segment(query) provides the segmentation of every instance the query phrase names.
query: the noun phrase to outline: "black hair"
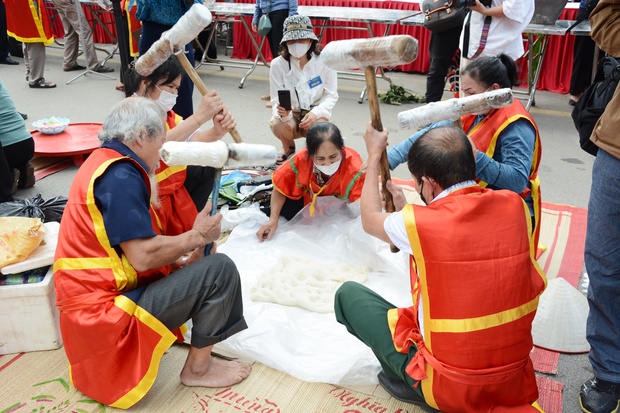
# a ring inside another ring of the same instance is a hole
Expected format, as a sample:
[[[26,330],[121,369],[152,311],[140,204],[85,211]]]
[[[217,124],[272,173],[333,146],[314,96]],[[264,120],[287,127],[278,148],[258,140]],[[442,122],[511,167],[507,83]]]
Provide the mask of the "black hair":
[[[320,46],[317,40],[307,39],[312,41],[312,42],[306,54],[309,61],[313,55],[319,56],[321,52]],[[285,41],[284,43],[280,44],[278,53],[286,60],[290,62],[290,58],[291,56],[286,45]]]
[[[475,161],[471,144],[468,138],[461,129],[453,127],[437,127],[428,131],[413,144],[408,153],[408,168],[413,177],[420,182],[423,176],[433,179],[444,189],[461,182],[475,179]]]
[[[306,145],[309,157],[313,157],[317,152],[322,143],[326,141],[330,141],[341,151],[344,147],[344,141],[340,131],[333,123],[327,122],[317,122],[309,128],[306,134]]]
[[[136,70],[132,68],[127,71],[127,76],[125,76],[125,93],[126,97],[130,97],[139,90],[142,80],[147,80],[148,82],[147,91],[159,84],[169,84],[185,73],[183,67],[175,56],[170,56],[167,60],[155,69],[150,75],[144,76],[140,75]]]
[[[496,56],[480,57],[475,59],[471,62],[461,71],[460,76],[468,75],[475,81],[483,85],[487,88],[496,83],[502,88],[511,88],[520,84],[518,77],[518,69],[514,60],[505,54],[500,54]]]

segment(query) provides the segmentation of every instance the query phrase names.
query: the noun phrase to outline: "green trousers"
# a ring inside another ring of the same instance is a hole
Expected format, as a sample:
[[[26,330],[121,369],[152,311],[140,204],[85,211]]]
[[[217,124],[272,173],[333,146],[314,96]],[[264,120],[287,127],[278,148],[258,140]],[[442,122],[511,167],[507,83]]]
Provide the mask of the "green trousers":
[[[334,304],[337,321],[345,326],[350,333],[369,346],[378,359],[386,375],[393,378],[399,378],[412,387],[415,381],[405,373],[405,369],[418,350],[415,345],[411,346],[408,354],[399,353],[394,346],[388,324],[387,311],[396,307],[368,288],[356,282],[346,282],[336,291]],[[421,386],[412,388],[422,395]]]

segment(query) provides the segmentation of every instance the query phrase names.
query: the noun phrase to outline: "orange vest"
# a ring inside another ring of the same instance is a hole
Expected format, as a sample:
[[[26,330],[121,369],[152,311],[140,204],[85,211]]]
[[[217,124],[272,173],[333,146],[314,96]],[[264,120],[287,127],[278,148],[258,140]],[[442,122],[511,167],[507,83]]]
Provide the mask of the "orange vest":
[[[134,4],[130,9],[130,2],[126,0],[121,0],[121,7],[124,12],[127,19],[129,38],[129,52],[132,57],[139,57],[139,41],[141,30],[141,26],[140,21],[136,18],[137,7],[138,6]]]
[[[6,15],[7,31],[8,35],[19,41],[26,43],[36,43],[41,42],[47,45],[51,44],[54,40],[52,31],[43,0],[4,0],[6,5],[7,12]]]
[[[178,166],[170,167],[161,160],[156,171],[156,179],[158,186],[160,201],[160,206],[155,209],[156,219],[164,234],[169,235],[178,235],[191,229],[198,212],[194,203],[191,197],[184,186],[186,175],[186,166]],[[169,110],[166,125],[168,130],[174,128],[182,118]]]
[[[134,301],[122,294],[168,275],[169,266],[154,270],[144,274],[136,272],[125,256],[111,246],[107,237],[102,215],[95,203],[94,192],[94,182],[113,162],[133,162],[141,171],[145,184],[149,186],[148,175],[139,164],[130,158],[121,156],[115,150],[103,148],[92,153],[78,171],[71,187],[68,202],[64,211],[54,262],[54,281],[57,300],[56,304],[60,311],[60,326],[65,349],[70,366],[70,375],[73,385],[84,394],[104,404],[120,408],[129,408],[142,398],[151,387],[156,378],[161,358],[166,350],[176,339],[175,334],[169,330],[157,319],[136,305]],[[157,227],[153,224],[153,229],[159,234]]]
[[[389,310],[388,320],[395,347],[400,352],[407,353],[412,344],[419,350],[406,368],[406,373],[421,384],[424,397],[429,405],[444,412],[482,413],[509,407],[521,412],[534,411],[532,405],[537,400],[538,394],[534,371],[529,355],[533,346],[531,328],[539,297],[547,284],[544,274],[536,262],[529,234],[530,214],[526,204],[512,192],[504,190],[493,191],[472,185],[455,191],[425,207],[408,205],[402,210],[413,254],[411,258],[411,279],[413,307]],[[419,304],[423,310],[423,334],[418,316]]]
[[[536,123],[529,113],[519,101],[515,99],[512,105],[500,109],[491,111],[483,120],[472,129],[472,127],[477,115],[466,115],[461,118],[463,129],[473,141],[477,149],[492,158],[494,154],[498,139],[502,131],[510,124],[520,119],[525,119],[529,121],[536,131],[534,150],[529,178],[529,185],[520,195],[524,198],[531,193],[533,201],[535,224],[533,231],[533,243],[536,248],[538,245],[540,230],[541,212],[541,198],[540,183],[538,175],[538,170],[540,163],[542,150],[539,133]],[[481,180],[479,183],[483,188],[489,184]]]
[[[314,202],[318,196],[335,196],[341,199],[353,202],[360,198],[365,175],[360,170],[362,163],[360,155],[351,148],[344,147],[341,165],[335,174],[322,186],[318,185],[313,169],[313,160],[308,154],[307,149],[303,149],[280,166],[273,172],[272,179],[275,188],[288,198],[297,200],[303,197],[305,206],[312,203],[311,212],[312,215]]]

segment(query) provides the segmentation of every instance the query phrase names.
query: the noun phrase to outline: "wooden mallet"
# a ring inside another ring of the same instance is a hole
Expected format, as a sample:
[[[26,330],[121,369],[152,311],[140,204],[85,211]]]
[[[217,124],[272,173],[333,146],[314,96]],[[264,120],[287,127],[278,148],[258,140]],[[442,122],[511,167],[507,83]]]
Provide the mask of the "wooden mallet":
[[[201,4],[194,4],[175,24],[172,28],[162,34],[160,38],[150,47],[148,51],[137,60],[135,68],[138,73],[143,76],[147,76],[150,74],[173,54],[175,55],[195,85],[203,96],[208,93],[208,89],[194,68],[185,55],[184,51],[185,45],[189,43],[198,36],[199,33],[212,22],[212,16],[207,7]],[[244,142],[236,128],[230,128],[229,133],[235,142],[238,143]]]
[[[333,41],[327,44],[321,52],[321,58],[330,67],[336,70],[345,70],[357,68],[365,68],[365,76],[372,126],[379,131],[383,130],[380,113],[379,102],[376,83],[376,67],[391,67],[410,63],[418,57],[418,43],[416,39],[407,35],[395,35],[384,37],[376,38]],[[381,164],[382,190],[387,211],[392,213],[395,209],[392,197],[387,188],[386,182],[390,179],[390,170],[386,150],[381,154]]]

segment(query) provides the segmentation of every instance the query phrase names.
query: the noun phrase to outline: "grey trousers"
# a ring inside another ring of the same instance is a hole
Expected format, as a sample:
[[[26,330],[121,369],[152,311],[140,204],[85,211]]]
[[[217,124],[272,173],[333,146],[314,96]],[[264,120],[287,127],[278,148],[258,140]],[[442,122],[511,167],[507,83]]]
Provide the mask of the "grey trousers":
[[[136,303],[155,317],[171,330],[178,328],[191,318],[193,323],[191,345],[198,348],[202,348],[213,345],[240,331],[247,328],[243,313],[241,286],[239,275],[236,266],[230,258],[223,254],[215,254],[203,258],[147,286]]]
[[[29,84],[35,84],[40,79],[44,77],[44,73],[46,56],[46,51],[44,43],[40,42],[34,43],[23,43],[24,61],[26,68],[26,74]]]
[[[85,16],[81,7],[76,7],[76,0],[52,0],[61,18],[65,32],[64,60],[63,65],[64,68],[69,68],[76,65],[81,40],[80,33],[83,37],[85,50],[84,53],[87,63],[88,68],[95,71],[99,65],[99,63],[94,45],[92,30]]]

